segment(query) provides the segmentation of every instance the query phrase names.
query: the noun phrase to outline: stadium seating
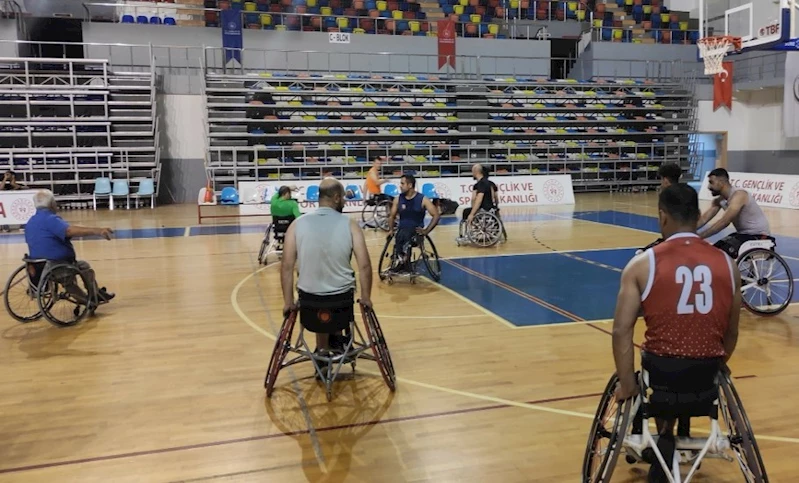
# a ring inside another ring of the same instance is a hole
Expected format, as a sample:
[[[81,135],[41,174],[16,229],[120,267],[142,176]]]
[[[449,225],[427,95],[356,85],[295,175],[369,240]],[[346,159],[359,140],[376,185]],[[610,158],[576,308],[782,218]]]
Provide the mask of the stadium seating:
[[[389,176],[411,171],[420,176],[467,176],[472,162],[486,163],[496,174],[571,173],[576,189],[606,189],[626,185],[656,185],[656,171],[663,161],[689,163],[688,140],[694,116],[692,92],[678,83],[624,80],[575,81],[528,78],[484,78],[479,81],[452,79],[442,77],[259,73],[250,75],[207,74],[206,100],[209,129],[207,170],[217,189],[243,181],[311,179],[329,175],[345,178],[362,178],[376,155],[388,157],[383,169]]]
[[[676,44],[696,44],[699,38],[699,25],[697,19],[691,19],[688,13],[671,11],[664,5],[662,0],[603,0],[597,3],[594,15],[594,40],[651,44],[655,43]]]
[[[96,179],[105,177],[135,185],[141,178],[158,179],[159,165],[155,93],[154,72],[116,73],[111,71],[107,60],[79,59],[20,59],[16,62],[3,64],[0,68],[6,80],[0,92],[0,103],[4,106],[0,118],[0,170],[13,169],[21,182],[30,188],[46,188],[52,190],[61,202],[83,202],[82,207],[89,207]]]

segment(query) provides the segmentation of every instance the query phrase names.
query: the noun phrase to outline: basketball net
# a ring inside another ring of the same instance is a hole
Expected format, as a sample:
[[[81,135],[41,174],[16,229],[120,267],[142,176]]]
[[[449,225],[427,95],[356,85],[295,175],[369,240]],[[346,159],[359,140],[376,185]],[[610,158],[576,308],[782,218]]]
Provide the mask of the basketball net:
[[[728,51],[737,51],[741,49],[741,38],[730,36],[715,36],[713,37],[706,37],[699,40],[697,44],[704,62],[706,75],[719,75],[722,81],[726,81],[727,73],[723,66],[723,61]]]

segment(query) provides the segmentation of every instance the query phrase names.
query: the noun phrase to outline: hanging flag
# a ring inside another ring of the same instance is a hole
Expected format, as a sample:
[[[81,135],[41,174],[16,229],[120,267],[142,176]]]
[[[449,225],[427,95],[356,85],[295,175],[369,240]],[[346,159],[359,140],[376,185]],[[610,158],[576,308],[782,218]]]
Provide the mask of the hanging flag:
[[[225,55],[225,66],[231,59],[235,59],[241,65],[241,50],[243,46],[242,19],[241,11],[234,9],[229,9],[225,10],[221,10],[221,19],[223,48]]]
[[[455,69],[456,63],[455,64],[456,46],[455,22],[450,19],[438,20],[438,56],[439,54],[438,68],[440,69],[445,65],[449,64],[451,68]]]
[[[732,106],[733,78],[733,62],[723,62],[722,67],[726,72],[726,76],[723,74],[716,74],[714,77],[714,101],[713,110],[715,111],[721,107],[724,106],[731,110]]]
[[[799,52],[786,52],[785,68],[784,89],[783,118],[783,135],[786,137],[799,137]]]

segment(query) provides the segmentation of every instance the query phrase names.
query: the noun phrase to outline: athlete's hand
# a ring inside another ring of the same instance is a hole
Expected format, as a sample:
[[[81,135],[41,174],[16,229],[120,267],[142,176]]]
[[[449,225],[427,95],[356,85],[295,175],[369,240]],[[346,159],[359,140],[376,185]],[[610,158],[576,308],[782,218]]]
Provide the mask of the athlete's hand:
[[[417,227],[416,229],[416,233],[419,235],[425,236],[429,233],[428,232],[425,228]]]
[[[636,383],[630,387],[626,387],[621,383],[617,383],[616,387],[614,391],[614,396],[617,401],[624,401],[638,395],[639,391],[639,387]]]

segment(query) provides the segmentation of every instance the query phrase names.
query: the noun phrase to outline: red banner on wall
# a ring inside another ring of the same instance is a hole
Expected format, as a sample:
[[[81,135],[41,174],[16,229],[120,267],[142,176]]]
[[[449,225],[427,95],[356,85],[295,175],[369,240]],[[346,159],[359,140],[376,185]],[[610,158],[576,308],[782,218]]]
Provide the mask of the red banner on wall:
[[[454,70],[455,66],[455,60],[456,50],[455,45],[456,41],[455,28],[455,22],[450,19],[438,20],[438,30],[437,34],[438,38],[438,56],[439,54],[438,68],[441,69],[444,65],[449,64]]]
[[[713,110],[715,111],[721,107],[724,106],[731,110],[732,106],[733,80],[733,62],[723,62],[722,66],[726,73],[716,74],[714,77],[714,101]]]

